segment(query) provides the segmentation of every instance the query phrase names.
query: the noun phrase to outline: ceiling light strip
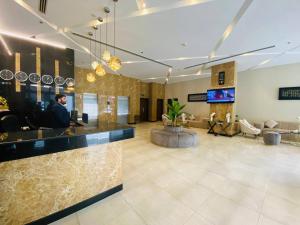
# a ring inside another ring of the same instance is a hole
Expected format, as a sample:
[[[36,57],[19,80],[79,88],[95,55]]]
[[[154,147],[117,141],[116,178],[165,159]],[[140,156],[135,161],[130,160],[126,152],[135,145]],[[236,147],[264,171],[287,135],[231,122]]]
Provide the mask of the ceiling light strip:
[[[273,57],[263,61],[257,65],[249,68],[250,69],[245,70],[247,71],[256,69],[261,66],[265,65],[269,63],[275,59],[283,56],[284,55],[288,54],[289,52],[294,50],[300,47],[300,45],[297,46],[292,48],[291,48]]]
[[[170,4],[166,5],[168,6],[158,7],[146,8],[143,10],[138,10],[130,14],[123,17],[117,19],[117,21],[119,20],[123,20],[135,17],[143,16],[153,14],[159,13],[180,8],[192,6],[206,3],[214,1],[222,1],[220,0],[183,0],[179,1],[176,1],[176,3]],[[97,20],[93,20],[84,24],[80,24],[74,25],[68,28],[65,28],[70,30],[72,30],[71,29],[83,27],[90,27],[95,25],[99,25],[99,23]],[[111,21],[104,21],[104,23],[109,22]]]
[[[17,34],[5,31],[0,30],[0,34],[16,38],[28,41],[50,46],[63,49],[66,49],[66,46],[54,43],[47,41],[38,40],[33,38],[30,38],[20,34]]]
[[[3,36],[0,35],[0,40],[4,47],[8,55],[11,56],[13,55],[7,44],[4,39]]]
[[[242,6],[239,10],[235,17],[234,17],[232,22],[228,25],[223,34],[221,38],[217,43],[213,50],[212,51],[209,56],[209,61],[216,56],[216,53],[217,51],[221,46],[224,42],[230,35],[233,31],[235,27],[239,21],[245,13],[251,4],[252,4],[253,0],[245,0]],[[200,66],[202,67],[198,70],[198,74],[202,74],[202,70],[206,69],[205,66],[207,64],[203,64],[204,66],[205,67]],[[194,67],[193,65],[192,67]]]
[[[254,50],[242,53],[237,54],[222,58],[202,63],[191,66],[186,67],[183,69],[187,69],[199,66],[201,66],[214,62],[225,60],[227,59],[236,57],[245,55],[260,51],[266,50],[269,49],[276,47],[277,46],[273,45],[271,46],[270,46]]]
[[[147,60],[161,65],[164,66],[168,67],[169,68],[173,68],[172,66],[155,60],[141,55],[135,53],[125,49],[120,48],[115,46],[115,50],[116,49],[120,51],[125,52],[125,53],[133,55]],[[90,41],[94,41],[94,42],[102,44],[112,48],[114,48],[114,46],[103,42],[101,41],[90,38],[83,35],[72,32],[72,34],[76,36]]]
[[[197,74],[184,74],[182,75],[177,75],[168,77],[171,78],[178,78],[182,77],[195,76],[200,76]],[[153,80],[160,79],[164,79],[167,77],[153,77],[149,78],[142,79],[145,80]],[[211,75],[211,73],[202,73],[204,74],[200,74],[203,75]]]
[[[252,4],[253,0],[245,0],[245,1],[234,18],[232,22],[228,25],[223,34],[221,38],[217,43],[213,50],[210,54],[209,59],[215,57],[217,51],[221,46],[224,42],[230,35],[233,31],[235,27],[247,10],[251,4]]]
[[[32,7],[23,1],[21,0],[14,0],[16,3],[32,14],[44,22],[53,29],[66,38],[82,49],[85,52],[89,54],[92,54],[92,56],[98,58],[93,54],[85,47],[77,42],[67,35],[64,31],[64,29],[58,29],[58,26],[50,22],[41,16],[36,12],[34,10]],[[66,48],[67,47],[55,44],[54,44],[47,42],[42,42],[35,39],[33,39],[21,36],[24,38],[24,39],[37,42],[44,44],[47,44],[56,47]],[[19,35],[17,35],[17,37],[22,37]]]

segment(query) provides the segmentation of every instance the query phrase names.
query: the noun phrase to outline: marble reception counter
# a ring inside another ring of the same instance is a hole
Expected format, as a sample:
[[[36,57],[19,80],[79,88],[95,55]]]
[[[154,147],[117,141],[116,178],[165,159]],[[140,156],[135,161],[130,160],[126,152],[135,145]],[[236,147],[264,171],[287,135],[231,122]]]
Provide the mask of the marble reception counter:
[[[116,192],[122,190],[122,143],[118,141],[134,137],[134,128],[113,123],[99,123],[94,126],[82,127],[74,127],[66,129],[58,129],[38,131],[16,132],[0,134],[0,224],[3,225],[9,224],[13,225],[30,224],[47,224],[79,210]]]

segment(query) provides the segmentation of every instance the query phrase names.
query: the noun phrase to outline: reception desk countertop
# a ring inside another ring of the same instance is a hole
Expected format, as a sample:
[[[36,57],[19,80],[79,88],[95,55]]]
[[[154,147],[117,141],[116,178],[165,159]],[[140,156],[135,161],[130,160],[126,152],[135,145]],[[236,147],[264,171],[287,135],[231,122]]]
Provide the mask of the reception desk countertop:
[[[122,140],[134,137],[134,128],[129,126],[110,122],[94,122],[86,126],[52,129],[27,131],[0,133],[0,162],[8,161],[36,156],[69,150],[101,144]]]
[[[33,225],[48,224],[75,212],[117,192],[122,190],[122,140],[134,138],[134,128],[129,126],[104,122],[94,122],[86,126],[63,129],[42,130],[17,132],[0,133],[0,202],[1,208],[0,225]]]

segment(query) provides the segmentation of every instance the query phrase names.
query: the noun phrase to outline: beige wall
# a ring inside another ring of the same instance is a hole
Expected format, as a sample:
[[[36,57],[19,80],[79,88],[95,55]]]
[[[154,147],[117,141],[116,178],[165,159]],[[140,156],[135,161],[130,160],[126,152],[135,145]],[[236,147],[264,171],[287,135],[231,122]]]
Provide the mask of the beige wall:
[[[200,79],[183,82],[170,84],[166,85],[166,99],[173,98],[178,98],[179,102],[186,105],[184,111],[195,115],[201,115],[199,116],[207,117],[209,114],[210,107],[208,106],[210,105],[205,102],[187,102],[187,100],[188,94],[199,93],[205,93],[210,86],[210,78],[204,78]]]
[[[260,69],[238,73],[237,80],[237,90],[236,113],[240,118],[245,118],[249,120],[262,121],[270,119],[281,121],[289,121],[296,122],[296,117],[300,116],[300,100],[288,101],[278,100],[279,87],[287,87],[300,86],[300,64],[288,64],[290,65],[278,66],[264,69]],[[209,104],[203,103],[187,103],[187,95],[190,93],[197,93],[204,92],[210,88],[210,78],[203,78],[190,81],[171,84],[168,84],[166,88],[166,98],[178,98],[181,103],[186,104],[185,111],[196,115],[207,116],[209,115]]]
[[[296,121],[296,117],[300,115],[300,100],[288,101],[278,100],[279,87],[291,87],[300,86],[300,64],[291,64],[287,65],[274,67],[238,73],[237,105],[237,114],[241,118],[245,118],[251,120],[257,120],[261,121],[269,119],[272,119],[280,121]]]

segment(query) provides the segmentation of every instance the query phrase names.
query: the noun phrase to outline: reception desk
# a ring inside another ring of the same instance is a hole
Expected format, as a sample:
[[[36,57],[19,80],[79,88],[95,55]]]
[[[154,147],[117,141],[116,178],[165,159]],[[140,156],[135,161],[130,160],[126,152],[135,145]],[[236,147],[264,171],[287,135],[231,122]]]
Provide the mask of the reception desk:
[[[30,224],[47,224],[77,211],[118,191],[122,190],[122,151],[121,140],[134,137],[134,128],[113,123],[98,123],[93,126],[75,127],[64,129],[43,130],[20,132],[0,133],[0,225],[9,224],[13,225]]]

